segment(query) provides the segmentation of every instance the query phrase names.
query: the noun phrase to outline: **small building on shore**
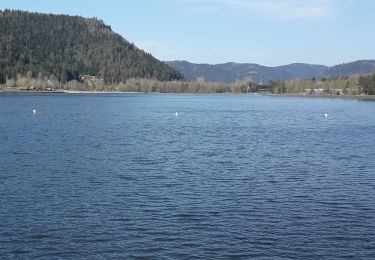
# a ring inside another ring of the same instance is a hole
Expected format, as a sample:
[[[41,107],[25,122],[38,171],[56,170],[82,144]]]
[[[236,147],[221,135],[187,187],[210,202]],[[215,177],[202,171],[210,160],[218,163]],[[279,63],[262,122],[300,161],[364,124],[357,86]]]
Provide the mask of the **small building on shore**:
[[[304,92],[307,94],[314,95],[322,95],[324,93],[324,89],[322,88],[308,88],[307,90],[306,88]]]

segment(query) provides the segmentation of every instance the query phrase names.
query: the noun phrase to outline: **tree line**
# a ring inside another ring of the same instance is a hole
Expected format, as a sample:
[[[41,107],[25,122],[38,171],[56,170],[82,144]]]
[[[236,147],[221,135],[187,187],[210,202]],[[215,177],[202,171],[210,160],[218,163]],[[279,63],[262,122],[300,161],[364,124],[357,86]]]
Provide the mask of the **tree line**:
[[[261,91],[267,91],[267,86],[263,86],[258,84],[252,83],[250,78],[246,78],[242,80],[237,80],[232,83],[228,83],[206,82],[204,78],[200,77],[193,81],[178,80],[162,81],[156,79],[138,78],[130,78],[115,84],[108,84],[102,79],[94,77],[75,79],[63,82],[59,81],[57,75],[44,76],[41,74],[35,79],[30,71],[24,75],[18,73],[14,79],[7,79],[5,84],[0,85],[0,90],[22,90],[39,91],[56,90],[54,91],[65,90],[92,91],[108,91],[131,92],[146,92],[169,93],[253,93]]]
[[[56,75],[43,76],[41,73],[35,78],[30,70],[24,75],[18,73],[14,79],[7,79],[5,84],[0,85],[0,89],[29,90],[41,91],[50,90],[69,90],[92,91],[109,91],[132,92],[184,93],[257,93],[290,94],[319,95],[375,95],[375,75],[343,77],[337,77],[329,79],[324,78],[320,79],[299,80],[301,79],[273,81],[266,85],[262,85],[253,83],[250,77],[230,83],[207,82],[202,76],[193,81],[178,80],[162,81],[156,79],[138,78],[130,78],[118,83],[108,84],[102,79],[95,77],[80,78],[78,79],[72,78],[64,82],[60,81]]]
[[[346,76],[330,78],[324,78],[318,79],[314,78],[307,80],[302,80],[298,79],[274,81],[270,82],[269,87],[270,92],[276,94],[298,94],[321,95],[362,95],[360,94],[375,95],[375,74],[370,75],[362,76],[357,75],[351,76]]]

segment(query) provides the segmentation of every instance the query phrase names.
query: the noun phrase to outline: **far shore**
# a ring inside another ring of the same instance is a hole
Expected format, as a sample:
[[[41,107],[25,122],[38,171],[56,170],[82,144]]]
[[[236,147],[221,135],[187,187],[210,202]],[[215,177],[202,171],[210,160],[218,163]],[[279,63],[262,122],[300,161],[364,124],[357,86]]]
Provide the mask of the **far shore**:
[[[7,89],[0,89],[0,93],[21,93],[40,94],[88,94],[136,94],[145,93],[143,92],[131,92],[111,91],[90,91],[72,90],[64,90],[60,89],[51,91],[43,90],[39,91],[31,90],[13,89],[15,90]]]
[[[86,91],[68,90],[62,90],[64,91],[60,93],[77,94],[136,94],[145,93],[143,92],[130,92],[112,91]]]
[[[66,90],[42,91],[27,90],[15,89],[0,89],[0,93],[19,93],[42,94],[142,94],[146,93],[151,94],[204,94],[227,95],[231,95],[256,96],[281,97],[309,98],[318,98],[351,99],[369,101],[375,101],[375,95],[327,95],[329,94],[323,95],[318,95],[296,94],[283,94],[261,93],[230,93],[232,92],[224,93],[188,93],[190,92],[182,93],[178,93],[172,92],[168,93],[152,92],[133,92],[111,91],[92,91],[70,90]]]
[[[366,100],[371,101],[375,101],[375,95],[327,95],[329,94],[323,95],[314,95],[294,94],[267,94],[264,96],[277,97],[291,97],[302,98],[320,98],[347,99]]]

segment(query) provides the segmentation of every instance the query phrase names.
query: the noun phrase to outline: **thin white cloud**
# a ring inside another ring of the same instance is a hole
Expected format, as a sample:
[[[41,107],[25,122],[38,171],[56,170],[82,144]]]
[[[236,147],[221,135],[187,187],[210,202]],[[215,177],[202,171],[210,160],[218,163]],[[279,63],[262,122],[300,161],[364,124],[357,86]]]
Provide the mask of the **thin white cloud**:
[[[272,19],[279,20],[302,20],[300,19],[310,20],[317,19],[334,15],[339,8],[339,4],[343,4],[346,0],[268,0],[180,0],[183,4],[188,5],[190,9],[193,6],[200,9],[205,8],[217,9],[222,8],[230,8],[237,11],[249,13],[256,16],[261,16]]]

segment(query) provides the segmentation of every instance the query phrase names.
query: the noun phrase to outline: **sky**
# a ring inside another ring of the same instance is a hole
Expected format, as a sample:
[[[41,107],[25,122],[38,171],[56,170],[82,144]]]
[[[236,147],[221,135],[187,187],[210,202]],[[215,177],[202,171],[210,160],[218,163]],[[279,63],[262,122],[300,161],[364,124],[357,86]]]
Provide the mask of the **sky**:
[[[96,17],[102,20],[116,32],[142,49],[163,61],[176,60],[186,60],[191,62],[215,64],[227,62],[254,63],[269,66],[283,65],[297,62],[326,65],[330,66],[361,59],[375,59],[375,36],[373,32],[375,25],[375,1],[371,0],[122,0],[63,0],[0,0],[0,9],[18,9],[28,11],[59,14],[77,15],[85,17]]]

